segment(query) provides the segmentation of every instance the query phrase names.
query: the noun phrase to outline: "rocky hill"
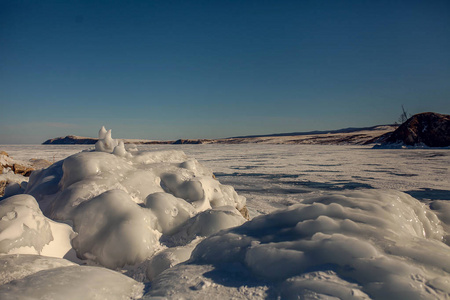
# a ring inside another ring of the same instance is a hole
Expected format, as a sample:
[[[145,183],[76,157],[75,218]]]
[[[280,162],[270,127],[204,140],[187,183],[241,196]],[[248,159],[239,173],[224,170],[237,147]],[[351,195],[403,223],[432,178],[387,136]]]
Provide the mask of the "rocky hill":
[[[400,126],[382,142],[386,145],[393,144],[401,144],[409,146],[447,147],[450,147],[450,115],[447,115],[430,112],[425,112],[413,116]]]
[[[25,190],[26,181],[24,177],[29,177],[34,170],[45,168],[51,165],[49,161],[42,159],[30,159],[27,161],[16,160],[4,151],[0,151],[0,198],[3,196],[7,187],[10,191]]]

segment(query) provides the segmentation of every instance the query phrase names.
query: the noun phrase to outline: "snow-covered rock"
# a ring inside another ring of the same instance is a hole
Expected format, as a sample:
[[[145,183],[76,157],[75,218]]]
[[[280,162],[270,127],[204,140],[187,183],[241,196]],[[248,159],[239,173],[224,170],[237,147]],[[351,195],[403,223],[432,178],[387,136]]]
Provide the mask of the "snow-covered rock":
[[[17,160],[9,156],[9,154],[4,151],[0,151],[0,174],[5,173],[12,172],[15,174],[24,175],[22,176],[29,177],[33,170],[40,169],[47,167],[52,164],[50,162],[44,159],[38,159],[32,158],[26,161]]]
[[[16,160],[9,156],[9,154],[4,151],[0,151],[0,197],[9,197],[18,194],[23,193],[26,188],[28,178],[34,170],[43,168],[47,167],[51,165],[51,163],[44,159],[30,159],[27,161]]]

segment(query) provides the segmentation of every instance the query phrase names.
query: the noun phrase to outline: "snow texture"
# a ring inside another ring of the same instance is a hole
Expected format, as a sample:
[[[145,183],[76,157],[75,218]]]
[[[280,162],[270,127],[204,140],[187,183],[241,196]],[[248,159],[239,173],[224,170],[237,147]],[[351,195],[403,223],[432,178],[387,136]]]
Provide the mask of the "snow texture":
[[[77,265],[72,262],[65,259],[58,258],[38,255],[22,254],[15,254],[11,255],[0,255],[0,264],[2,267],[2,271],[0,274],[0,285],[10,282],[14,280],[18,280],[23,278],[29,275],[34,274],[40,271],[50,269],[56,268]]]

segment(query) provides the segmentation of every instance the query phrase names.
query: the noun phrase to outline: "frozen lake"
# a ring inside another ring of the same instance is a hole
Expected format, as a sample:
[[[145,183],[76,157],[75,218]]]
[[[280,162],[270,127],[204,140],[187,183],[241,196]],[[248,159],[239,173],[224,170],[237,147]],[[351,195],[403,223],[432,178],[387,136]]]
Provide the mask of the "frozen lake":
[[[213,145],[138,145],[138,149],[151,151],[175,149],[184,151],[187,155],[196,159],[211,169],[221,183],[233,186],[239,194],[246,197],[251,216],[268,213],[276,209],[291,205],[311,196],[316,196],[324,192],[359,189],[363,188],[392,189],[405,192],[420,200],[450,200],[450,149],[372,149],[366,146],[300,145],[271,145],[263,144]],[[25,160],[32,158],[42,158],[54,162],[85,149],[91,149],[93,145],[2,145],[0,148],[16,159]]]
[[[7,267],[0,274],[0,294],[15,300],[14,295],[57,295],[57,299],[96,299],[100,296],[106,299],[154,299],[159,296],[165,299],[297,299],[303,296],[310,299],[448,299],[450,295],[450,188],[449,176],[450,156],[449,149],[374,149],[358,146],[290,145],[245,144],[237,145],[141,145],[136,152],[130,144],[128,153],[122,145],[103,137],[93,152],[78,153],[94,146],[52,145],[8,145],[0,147],[18,161],[36,158],[56,162],[65,160],[35,174],[27,185],[26,192],[4,199],[0,208],[0,247],[0,264]],[[245,197],[251,220],[247,222],[243,215],[245,200],[237,194]]]

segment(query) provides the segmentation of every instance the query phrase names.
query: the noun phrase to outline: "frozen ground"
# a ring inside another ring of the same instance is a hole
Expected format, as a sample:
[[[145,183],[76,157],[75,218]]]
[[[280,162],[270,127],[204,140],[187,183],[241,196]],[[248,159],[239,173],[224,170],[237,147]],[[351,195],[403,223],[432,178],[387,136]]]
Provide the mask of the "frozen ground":
[[[150,153],[131,151],[129,155],[119,144],[106,144],[96,147],[106,152],[87,152],[75,155],[30,181],[27,190],[39,202],[40,210],[32,196],[18,195],[0,202],[0,253],[0,265],[7,266],[1,274],[0,298],[11,299],[36,295],[64,299],[70,292],[73,298],[112,299],[113,294],[100,291],[121,290],[113,299],[172,299],[176,298],[197,299],[274,299],[448,299],[450,295],[450,170],[450,153],[448,149],[372,149],[360,146],[274,145],[247,144],[231,145],[138,145],[139,151],[158,151]],[[40,158],[56,161],[93,146],[4,145],[0,148],[16,159]],[[243,201],[226,185],[233,186],[240,196],[245,196],[252,221],[245,223],[236,211]],[[212,170],[221,184],[211,180]],[[64,220],[66,224],[54,222],[48,218]],[[120,271],[113,273],[104,267]],[[98,281],[103,276],[109,280]]]

